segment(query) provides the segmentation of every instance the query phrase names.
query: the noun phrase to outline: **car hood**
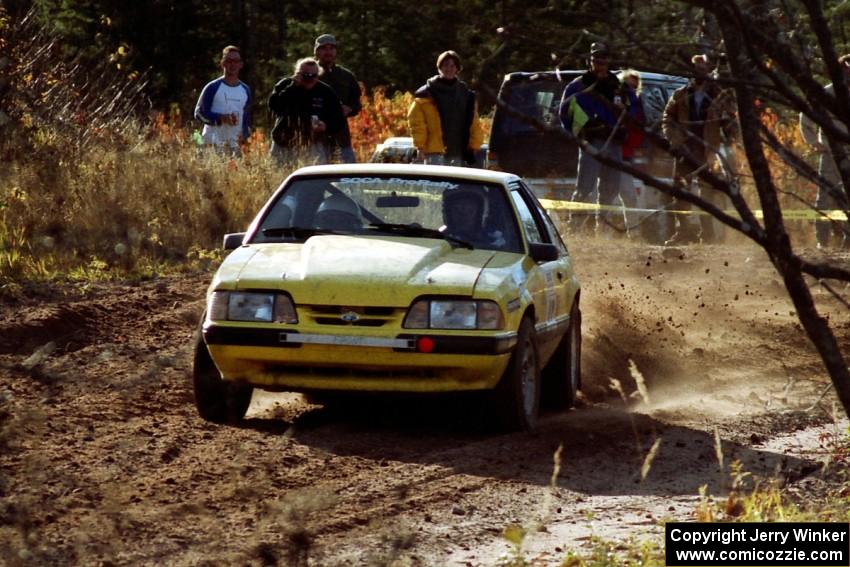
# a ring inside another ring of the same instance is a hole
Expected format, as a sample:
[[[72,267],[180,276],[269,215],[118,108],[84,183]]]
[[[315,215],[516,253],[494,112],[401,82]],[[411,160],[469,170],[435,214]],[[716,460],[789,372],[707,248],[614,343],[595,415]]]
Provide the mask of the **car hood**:
[[[419,238],[346,236],[342,235],[317,235],[302,243],[280,243],[251,245],[237,250],[227,258],[219,271],[215,287],[221,289],[279,289],[288,291],[296,303],[332,305],[336,304],[405,307],[418,296],[431,293],[471,296],[483,269],[497,253],[491,250],[454,248],[446,241]]]

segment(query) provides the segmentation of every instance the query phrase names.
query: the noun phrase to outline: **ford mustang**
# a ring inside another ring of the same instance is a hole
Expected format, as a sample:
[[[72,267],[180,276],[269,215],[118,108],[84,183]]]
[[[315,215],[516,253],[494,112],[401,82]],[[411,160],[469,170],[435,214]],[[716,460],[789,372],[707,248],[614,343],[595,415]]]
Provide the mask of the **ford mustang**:
[[[580,289],[568,250],[548,215],[523,180],[513,174],[468,168],[398,164],[357,164],[304,167],[290,175],[262,208],[245,233],[226,234],[223,245],[230,251],[208,289],[201,333],[195,348],[193,375],[196,406],[202,418],[220,423],[244,418],[254,389],[324,394],[347,392],[447,392],[478,391],[495,422],[510,430],[530,430],[535,426],[542,406],[557,409],[570,408],[580,387],[581,326]]]

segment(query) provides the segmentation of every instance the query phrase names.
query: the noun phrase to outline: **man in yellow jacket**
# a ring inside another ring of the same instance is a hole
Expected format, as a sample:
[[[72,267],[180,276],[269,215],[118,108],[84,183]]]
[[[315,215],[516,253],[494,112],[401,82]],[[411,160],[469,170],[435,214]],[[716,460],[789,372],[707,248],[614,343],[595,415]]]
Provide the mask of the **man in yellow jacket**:
[[[408,121],[414,144],[426,164],[466,165],[475,165],[475,153],[482,147],[483,135],[478,117],[475,94],[457,75],[461,68],[460,58],[455,51],[445,51],[437,59],[438,74],[432,77],[416,91],[414,101],[408,112]]]

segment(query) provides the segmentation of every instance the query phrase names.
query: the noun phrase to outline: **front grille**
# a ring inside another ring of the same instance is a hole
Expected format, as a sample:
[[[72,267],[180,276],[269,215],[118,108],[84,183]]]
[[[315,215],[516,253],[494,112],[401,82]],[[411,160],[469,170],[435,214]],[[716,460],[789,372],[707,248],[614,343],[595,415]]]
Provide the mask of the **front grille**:
[[[380,327],[393,322],[400,322],[407,310],[390,307],[358,307],[315,305],[301,306],[301,313],[299,318],[321,325],[368,327]]]
[[[337,318],[318,317],[314,319],[317,324],[324,325],[338,325],[370,327],[379,327],[385,324],[386,320],[380,319],[363,319],[353,322],[347,322]]]

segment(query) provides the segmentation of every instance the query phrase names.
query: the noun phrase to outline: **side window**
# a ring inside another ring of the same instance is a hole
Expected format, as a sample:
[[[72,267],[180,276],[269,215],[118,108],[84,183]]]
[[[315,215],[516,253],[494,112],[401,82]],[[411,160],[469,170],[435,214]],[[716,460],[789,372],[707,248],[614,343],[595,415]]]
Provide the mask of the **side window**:
[[[568,255],[568,250],[552,220],[546,212],[543,216],[546,227],[550,237],[550,241],[556,245],[562,255]]]
[[[559,115],[560,98],[563,87],[560,82],[553,82],[545,78],[538,80],[533,80],[526,82],[513,84],[508,87],[503,87],[498,97],[511,106],[520,113],[537,119],[551,126],[557,126],[560,120]],[[496,115],[499,119],[494,122],[497,131],[510,135],[518,133],[539,133],[534,127],[497,109]]]
[[[666,105],[666,99],[663,89],[658,85],[647,84],[643,86],[642,91],[644,113],[645,113],[647,125],[652,129],[660,127],[664,109]]]
[[[540,242],[549,242],[555,244],[559,251],[563,255],[568,255],[568,250],[557,228],[548,213],[537,200],[532,190],[526,184],[521,182],[520,185],[524,191],[519,192],[525,195],[524,200],[526,204],[531,203],[529,206],[533,208],[532,216],[536,218],[539,231],[545,234],[548,238]],[[539,228],[542,220],[543,228]]]
[[[553,125],[557,116],[557,112],[553,112],[554,94],[553,92],[540,91],[536,93],[538,113],[540,120],[549,125]]]
[[[530,208],[520,191],[515,189],[511,191],[511,197],[515,205],[518,212],[521,224],[529,242],[539,243],[548,241],[548,238],[545,239],[541,236],[542,232]]]

